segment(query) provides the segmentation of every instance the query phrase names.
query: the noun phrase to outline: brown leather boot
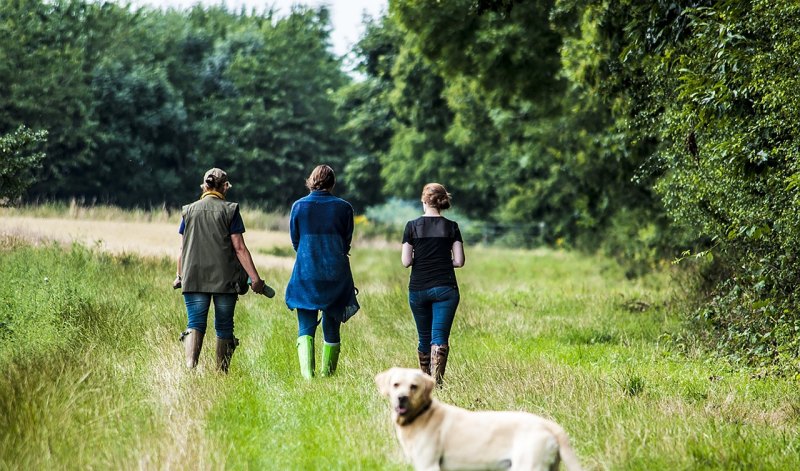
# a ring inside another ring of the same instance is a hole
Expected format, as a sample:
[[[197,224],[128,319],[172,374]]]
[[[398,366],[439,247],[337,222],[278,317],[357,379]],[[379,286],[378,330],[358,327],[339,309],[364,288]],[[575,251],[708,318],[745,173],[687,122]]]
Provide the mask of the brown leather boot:
[[[432,345],[431,352],[431,372],[436,381],[437,385],[441,386],[446,367],[449,350],[449,345]]]
[[[186,364],[187,368],[192,369],[197,365],[204,337],[204,333],[196,329],[189,328],[181,334],[180,340],[184,345]]]
[[[426,374],[431,375],[431,353],[424,353],[418,350],[418,355],[419,365],[420,369]]]
[[[233,353],[239,344],[239,339],[235,338],[225,339],[217,338],[216,349],[216,364],[217,370],[227,374]]]

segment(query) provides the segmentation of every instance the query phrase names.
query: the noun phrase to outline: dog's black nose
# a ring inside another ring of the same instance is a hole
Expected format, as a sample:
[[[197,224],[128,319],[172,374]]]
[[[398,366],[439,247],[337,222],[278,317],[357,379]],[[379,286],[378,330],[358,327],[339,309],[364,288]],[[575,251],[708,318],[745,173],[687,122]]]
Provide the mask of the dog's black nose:
[[[398,396],[398,404],[399,406],[404,407],[408,405],[408,396]]]

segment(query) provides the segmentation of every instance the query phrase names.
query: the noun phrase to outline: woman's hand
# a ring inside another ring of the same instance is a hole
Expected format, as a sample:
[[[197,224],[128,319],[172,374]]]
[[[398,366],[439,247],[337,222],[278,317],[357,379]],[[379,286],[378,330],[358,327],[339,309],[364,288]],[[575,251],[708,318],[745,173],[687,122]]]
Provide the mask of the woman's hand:
[[[263,294],[264,289],[266,285],[264,281],[262,279],[258,278],[255,280],[251,281],[251,288],[255,293],[259,294]]]
[[[182,287],[182,279],[180,275],[176,275],[176,277],[172,283],[173,290],[174,289],[178,289]]]

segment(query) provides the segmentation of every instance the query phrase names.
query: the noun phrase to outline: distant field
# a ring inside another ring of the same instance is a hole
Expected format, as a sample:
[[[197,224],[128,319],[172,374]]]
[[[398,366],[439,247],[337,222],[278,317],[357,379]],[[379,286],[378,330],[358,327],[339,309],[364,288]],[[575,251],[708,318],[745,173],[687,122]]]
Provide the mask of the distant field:
[[[139,222],[123,220],[100,220],[65,218],[67,217],[47,218],[27,216],[2,216],[3,224],[0,233],[12,234],[28,240],[53,240],[67,244],[74,242],[116,254],[127,253],[158,257],[163,256],[177,258],[180,246],[180,234],[177,233],[181,215],[176,215],[173,222]],[[245,241],[252,248],[286,247],[291,250],[291,243],[288,233],[249,229],[245,233]],[[292,259],[270,255],[253,249],[252,254],[257,265],[291,268]]]
[[[389,422],[389,408],[374,386],[373,375],[391,366],[415,366],[417,341],[406,299],[407,271],[400,266],[397,248],[356,245],[351,260],[363,310],[343,327],[343,348],[338,376],[306,382],[299,376],[295,354],[296,321],[281,300],[293,260],[286,233],[249,230],[245,236],[263,275],[280,293],[272,300],[250,294],[240,298],[235,329],[242,342],[226,378],[213,372],[213,342],[206,342],[198,371],[184,371],[178,335],[186,323],[182,297],[170,288],[177,246],[176,221],[115,221],[55,219],[3,214],[0,239],[0,404],[0,469],[167,469],[408,470]],[[436,392],[440,399],[470,409],[527,410],[556,420],[567,430],[584,466],[589,470],[745,469],[800,469],[800,396],[795,379],[760,378],[707,355],[682,339],[680,291],[665,272],[630,281],[611,260],[549,250],[530,251],[467,247],[467,266],[458,272],[462,297],[451,340],[452,352],[444,388]],[[22,240],[48,238],[85,244],[65,247]]]

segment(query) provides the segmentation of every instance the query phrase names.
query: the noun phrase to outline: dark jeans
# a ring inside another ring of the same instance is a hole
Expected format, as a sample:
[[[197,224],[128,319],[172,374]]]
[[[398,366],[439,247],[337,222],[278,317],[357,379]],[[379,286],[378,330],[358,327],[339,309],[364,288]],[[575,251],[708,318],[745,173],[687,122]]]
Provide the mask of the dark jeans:
[[[184,293],[185,304],[187,309],[188,321],[187,328],[191,328],[206,333],[208,312],[213,297],[215,317],[215,328],[217,337],[223,339],[229,339],[233,338],[234,322],[233,318],[236,303],[238,299],[238,295],[234,293],[227,294],[196,293]]]
[[[429,353],[432,345],[445,345],[449,343],[449,337],[456,310],[460,300],[459,292],[457,288],[446,286],[441,286],[424,290],[414,291],[409,291],[409,302],[417,327],[419,341],[418,350],[424,353]]]
[[[316,328],[320,321],[318,317],[319,311],[315,310],[297,309],[298,317],[298,337],[307,335],[315,337]],[[341,322],[337,320],[335,316],[323,311],[322,314],[322,326],[324,341],[329,344],[340,344],[340,332]]]

